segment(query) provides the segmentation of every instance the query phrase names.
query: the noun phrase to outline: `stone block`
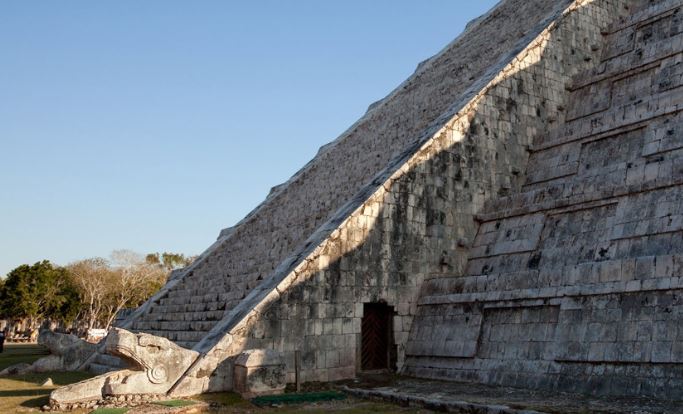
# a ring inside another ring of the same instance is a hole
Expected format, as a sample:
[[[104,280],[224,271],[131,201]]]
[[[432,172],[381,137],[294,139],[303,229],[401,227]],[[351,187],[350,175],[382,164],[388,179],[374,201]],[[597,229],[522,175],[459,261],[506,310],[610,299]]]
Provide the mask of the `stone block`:
[[[235,360],[234,369],[234,390],[245,398],[252,398],[264,395],[274,395],[283,393],[286,385],[286,368],[283,357],[279,352],[267,349],[257,349],[242,352]]]

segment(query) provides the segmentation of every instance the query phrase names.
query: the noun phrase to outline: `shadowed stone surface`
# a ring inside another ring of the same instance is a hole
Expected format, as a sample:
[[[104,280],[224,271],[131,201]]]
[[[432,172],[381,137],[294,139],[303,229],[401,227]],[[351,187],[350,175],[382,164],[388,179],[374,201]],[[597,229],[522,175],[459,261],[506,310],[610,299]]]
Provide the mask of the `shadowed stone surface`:
[[[234,366],[234,389],[244,398],[248,399],[258,396],[279,394],[284,392],[286,385],[286,373],[285,364],[281,354],[272,350],[249,350],[242,353],[236,358]]]
[[[679,401],[654,400],[641,397],[591,397],[579,394],[530,390],[515,388],[490,386],[467,383],[402,378],[398,379],[364,377],[361,381],[342,385],[344,391],[359,397],[385,400],[396,404],[423,407],[430,410],[446,412],[486,414],[517,414],[550,413],[577,414],[593,413],[612,414],[616,413],[625,414],[683,413],[683,403]]]
[[[479,226],[465,268],[459,273],[426,282],[407,349],[408,360],[405,372],[411,375],[607,395],[634,395],[683,399],[683,302],[683,209],[683,148],[682,119],[683,28],[679,23],[683,5],[681,1],[629,1],[633,14],[604,29],[599,65],[574,77],[566,86],[570,92],[565,122],[533,138],[523,186],[514,194],[489,200],[478,215]]]

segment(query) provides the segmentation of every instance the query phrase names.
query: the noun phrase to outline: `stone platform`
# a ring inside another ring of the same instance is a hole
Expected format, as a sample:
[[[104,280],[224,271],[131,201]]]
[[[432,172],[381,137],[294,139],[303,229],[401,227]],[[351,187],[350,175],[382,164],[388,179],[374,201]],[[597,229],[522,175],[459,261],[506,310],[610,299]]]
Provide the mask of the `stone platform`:
[[[645,398],[607,397],[592,397],[579,394],[546,392],[506,387],[499,387],[466,383],[428,380],[404,377],[373,376],[363,378],[356,382],[348,381],[341,385],[342,390],[358,398],[378,399],[397,404],[423,407],[429,410],[445,412],[480,414],[585,413],[621,413],[658,414],[683,413],[683,401],[668,401]]]

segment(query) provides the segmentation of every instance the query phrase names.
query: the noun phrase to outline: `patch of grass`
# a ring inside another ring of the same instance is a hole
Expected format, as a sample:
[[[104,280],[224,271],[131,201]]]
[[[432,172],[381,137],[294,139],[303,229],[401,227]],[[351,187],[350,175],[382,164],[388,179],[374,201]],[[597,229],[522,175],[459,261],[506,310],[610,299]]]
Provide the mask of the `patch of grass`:
[[[221,392],[219,393],[209,393],[198,395],[193,397],[194,400],[210,403],[214,403],[233,408],[246,409],[256,409],[249,401],[244,399],[238,394],[234,392]]]
[[[183,400],[169,400],[167,401],[161,401],[155,402],[152,404],[159,405],[169,407],[183,407],[193,405],[197,403],[195,401]]]
[[[321,391],[323,392],[299,393],[293,393],[278,395],[257,397],[252,400],[255,405],[263,406],[285,404],[298,404],[325,401],[343,400],[346,399],[346,395],[340,392],[332,391]]]
[[[129,408],[100,408],[91,412],[91,414],[123,414],[127,412]]]
[[[38,409],[49,402],[49,394],[56,387],[76,382],[92,377],[90,373],[76,372],[46,372],[48,373],[30,374],[20,376],[6,377],[0,377],[0,413],[13,413],[30,411]],[[52,378],[55,386],[43,387],[40,384],[48,378]],[[75,413],[86,413],[84,409]]]
[[[49,352],[45,347],[35,344],[9,344],[5,343],[4,350],[0,355],[0,371],[1,371],[10,366],[20,363],[31,363],[40,358],[49,354]]]
[[[13,413],[38,409],[49,402],[49,393],[56,387],[80,381],[92,377],[92,374],[81,372],[47,372],[49,373],[29,374],[20,376],[6,377],[0,377],[0,413]],[[54,386],[42,387],[40,384],[48,378],[52,378]],[[76,411],[84,413],[87,411]]]
[[[48,403],[50,393],[54,388],[80,381],[94,376],[84,372],[48,372],[46,373],[29,374],[17,376],[0,377],[0,413],[11,413],[36,411],[42,406]],[[46,349],[41,346],[30,344],[10,344],[5,346],[5,350],[0,356],[0,369],[22,362],[30,363],[43,356],[47,355]],[[39,385],[48,378],[52,378],[54,386],[44,387]],[[85,409],[74,413],[86,413]]]

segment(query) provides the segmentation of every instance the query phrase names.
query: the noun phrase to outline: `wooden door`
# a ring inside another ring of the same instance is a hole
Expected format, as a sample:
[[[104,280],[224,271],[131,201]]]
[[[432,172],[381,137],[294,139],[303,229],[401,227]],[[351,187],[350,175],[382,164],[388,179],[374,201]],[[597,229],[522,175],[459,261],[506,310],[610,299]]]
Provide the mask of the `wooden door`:
[[[392,322],[393,308],[381,303],[364,304],[364,312],[361,327],[361,369],[365,371],[390,369],[391,361],[392,327]]]

